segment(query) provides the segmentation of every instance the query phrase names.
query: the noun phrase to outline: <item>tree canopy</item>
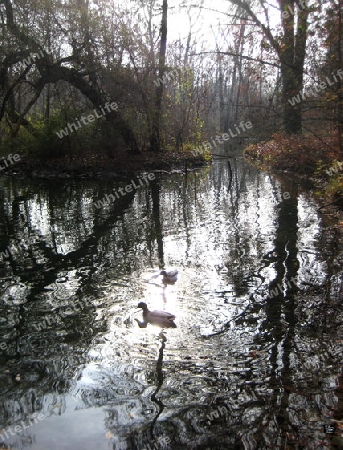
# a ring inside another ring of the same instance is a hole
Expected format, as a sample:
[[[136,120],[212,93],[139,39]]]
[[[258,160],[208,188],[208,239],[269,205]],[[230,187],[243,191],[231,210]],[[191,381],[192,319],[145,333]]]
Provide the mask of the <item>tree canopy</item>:
[[[164,151],[190,151],[203,142],[230,130],[232,134],[240,122],[250,120],[254,127],[238,139],[267,139],[280,129],[289,134],[309,133],[323,138],[337,136],[342,152],[343,128],[342,57],[342,7],[339,0],[330,0],[324,3],[301,0],[277,0],[273,3],[264,1],[234,0],[220,2],[216,23],[201,22],[206,12],[214,9],[202,1],[197,4],[174,6],[165,0],[133,1],[124,6],[115,0],[78,0],[74,2],[59,0],[34,0],[29,3],[19,0],[0,0],[1,21],[0,118],[1,146],[7,148],[11,145],[46,156],[91,152],[105,152],[110,156],[119,152]],[[183,38],[168,28],[168,17],[175,17],[177,13],[188,18],[188,27]],[[104,105],[116,103],[118,108],[103,111]],[[94,120],[86,121],[89,115],[96,115]]]

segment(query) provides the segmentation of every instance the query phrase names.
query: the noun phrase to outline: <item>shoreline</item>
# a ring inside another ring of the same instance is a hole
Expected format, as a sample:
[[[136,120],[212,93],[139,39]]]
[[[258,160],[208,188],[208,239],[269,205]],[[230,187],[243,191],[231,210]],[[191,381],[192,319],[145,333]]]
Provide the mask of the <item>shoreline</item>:
[[[112,178],[125,179],[146,172],[166,173],[179,172],[190,172],[205,166],[210,162],[199,156],[196,157],[190,154],[174,153],[169,152],[160,154],[150,153],[144,153],[136,155],[117,155],[112,158],[105,155],[92,155],[80,157],[51,158],[43,160],[36,158],[30,158],[23,156],[18,163],[12,165],[0,173],[0,177],[24,178],[71,179],[108,179]]]
[[[270,140],[251,145],[244,149],[243,155],[247,162],[268,173],[289,175],[300,180],[303,183],[310,184],[320,202],[325,203],[322,207],[332,205],[336,205],[339,210],[343,211],[343,170],[340,170],[342,165],[340,161],[340,156],[337,143],[328,139],[326,143],[310,136],[296,135],[291,136],[280,133],[274,135]]]

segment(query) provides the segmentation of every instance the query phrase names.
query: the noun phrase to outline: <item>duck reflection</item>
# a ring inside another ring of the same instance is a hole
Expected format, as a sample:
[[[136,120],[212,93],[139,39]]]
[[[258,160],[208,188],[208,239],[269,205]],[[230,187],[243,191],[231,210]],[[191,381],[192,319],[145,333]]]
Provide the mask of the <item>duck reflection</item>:
[[[154,428],[159,416],[161,415],[164,409],[164,405],[162,401],[156,397],[163,384],[164,377],[162,368],[163,366],[163,353],[167,339],[163,332],[163,328],[175,328],[177,327],[174,321],[175,315],[165,311],[156,310],[152,311],[149,310],[145,302],[140,302],[137,307],[143,309],[143,321],[136,320],[140,328],[146,328],[148,323],[152,325],[158,326],[162,329],[159,335],[161,341],[161,345],[159,349],[159,354],[156,366],[157,384],[156,388],[151,397],[151,401],[156,404],[157,408],[156,414],[150,426],[150,431],[152,439],[154,439]]]
[[[157,405],[158,410],[156,415],[151,424],[150,430],[151,432],[152,438],[154,438],[154,427],[159,417],[162,413],[164,409],[164,403],[156,397],[163,384],[164,377],[162,368],[163,364],[163,352],[165,347],[165,343],[167,340],[165,336],[161,330],[159,335],[161,342],[161,346],[159,350],[159,355],[156,366],[157,380],[157,386],[154,392],[151,396],[151,401]]]

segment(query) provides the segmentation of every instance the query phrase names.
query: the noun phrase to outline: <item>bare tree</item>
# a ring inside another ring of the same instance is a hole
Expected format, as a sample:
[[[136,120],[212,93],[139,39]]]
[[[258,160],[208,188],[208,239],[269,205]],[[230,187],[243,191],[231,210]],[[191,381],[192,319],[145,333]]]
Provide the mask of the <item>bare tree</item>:
[[[158,84],[156,88],[155,108],[153,116],[152,130],[150,142],[150,146],[152,151],[157,152],[161,152],[162,149],[161,144],[160,127],[162,107],[162,99],[163,95],[164,83],[163,82]],[[159,55],[159,78],[162,79],[164,75],[166,66],[165,60],[166,58],[167,36],[167,17],[168,7],[167,0],[163,0],[162,11],[162,17],[160,35],[161,35]]]
[[[295,95],[302,91],[303,85],[303,74],[307,36],[309,8],[306,4],[305,0],[278,0],[281,17],[282,35],[277,37],[273,35],[270,25],[267,2],[264,0],[259,1],[265,17],[265,24],[260,20],[257,14],[251,9],[251,3],[247,0],[229,0],[235,5],[242,9],[247,15],[251,19],[256,23],[263,33],[270,45],[275,51],[279,59],[281,67],[282,89],[283,127],[287,134],[299,134],[302,130],[302,126],[301,122],[302,116],[301,104],[292,105],[289,101]]]

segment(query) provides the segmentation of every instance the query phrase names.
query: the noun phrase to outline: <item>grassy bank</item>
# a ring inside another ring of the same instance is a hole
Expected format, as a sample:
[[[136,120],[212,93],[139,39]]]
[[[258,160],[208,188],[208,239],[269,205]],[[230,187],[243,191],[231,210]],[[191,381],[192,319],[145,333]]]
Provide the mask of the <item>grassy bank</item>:
[[[262,169],[274,172],[280,171],[293,173],[312,180],[318,188],[318,192],[329,201],[334,201],[343,209],[343,162],[339,152],[338,140],[335,137],[323,139],[316,138],[312,136],[294,135],[291,136],[280,133],[274,135],[272,140],[251,145],[245,149],[244,156]]]

